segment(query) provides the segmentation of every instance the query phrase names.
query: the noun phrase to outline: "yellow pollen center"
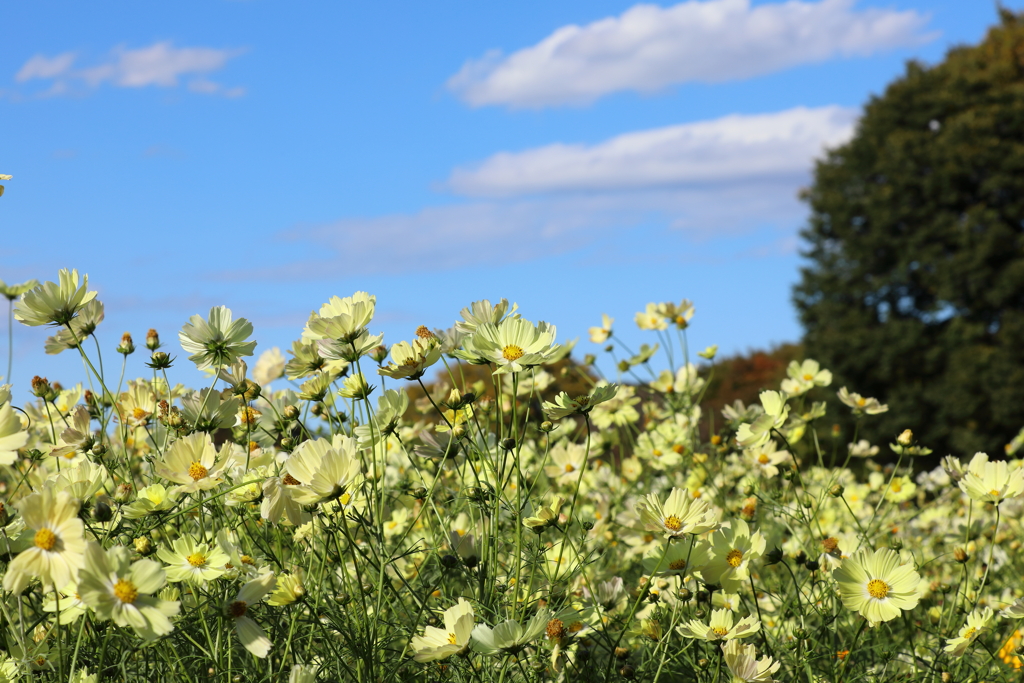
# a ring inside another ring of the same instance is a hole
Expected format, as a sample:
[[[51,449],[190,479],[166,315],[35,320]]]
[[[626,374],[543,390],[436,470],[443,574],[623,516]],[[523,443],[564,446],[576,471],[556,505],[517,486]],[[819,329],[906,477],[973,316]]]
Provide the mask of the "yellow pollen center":
[[[993,489],[994,490],[990,490],[989,494],[995,497],[999,497],[1001,495],[1000,491]]]
[[[203,566],[207,563],[207,559],[202,553],[197,552],[188,556],[187,560],[191,566],[195,567],[199,567]]]
[[[885,582],[879,579],[873,579],[867,584],[867,589],[870,596],[880,600],[886,598],[889,591],[889,585]]]
[[[338,499],[338,502],[342,505],[348,505],[351,500],[351,495],[346,492],[341,495]]]
[[[687,563],[685,559],[679,559],[669,563],[669,569],[678,571],[683,570],[686,568]]]
[[[229,612],[232,617],[239,618],[245,615],[247,611],[247,602],[239,600],[232,603],[229,607]]]
[[[286,474],[284,478],[282,479],[282,483],[286,485],[298,485],[302,483],[293,477],[289,474]]]
[[[902,488],[902,483],[898,478],[892,481],[891,490],[895,493],[901,492]]]
[[[570,463],[567,463],[564,468],[566,473],[570,473],[574,471],[575,469],[574,465]]]
[[[115,584],[113,588],[113,593],[122,603],[131,604],[135,602],[138,596],[138,591],[132,582],[124,579],[119,579]]]
[[[802,376],[805,381],[809,381],[813,380],[813,375],[809,374],[810,373],[806,373]]]
[[[658,449],[654,449],[652,453],[655,457],[660,457],[663,455],[662,451]]]
[[[574,400],[575,403],[581,407],[585,407],[589,405],[590,401],[590,396],[588,395],[577,396]]]
[[[682,520],[674,515],[672,515],[665,518],[663,523],[665,527],[673,531],[677,531],[681,529],[682,525]]]
[[[150,413],[140,407],[135,407],[132,412],[133,418],[137,420],[141,420],[149,416]]]
[[[758,462],[762,465],[768,464],[770,462],[770,458],[764,453],[761,453],[758,457]]]
[[[728,553],[726,557],[726,561],[730,566],[734,568],[739,567],[743,560],[743,552],[738,549],[733,549]]]
[[[57,542],[57,538],[53,531],[47,528],[44,528],[37,531],[34,537],[34,543],[37,548],[48,551],[53,549]]]
[[[241,555],[239,558],[242,564],[254,565],[254,560],[251,556],[245,555]]]
[[[974,627],[970,627],[964,631],[961,637],[966,639],[971,638],[978,630]]]
[[[856,400],[857,406],[861,407],[865,406],[867,402],[865,398],[861,397]]]
[[[502,355],[507,361],[514,362],[523,356],[524,352],[522,348],[513,344],[503,347]]]
[[[452,633],[448,633],[448,643],[453,645],[457,644],[457,639],[456,634]]]
[[[208,469],[198,462],[192,462],[188,470],[188,475],[195,481],[205,478],[208,474]]]
[[[719,636],[724,636],[728,633],[728,629],[721,627],[712,627],[712,631]]]
[[[565,634],[566,630],[562,621],[556,618],[549,621],[546,628],[546,635],[551,640],[557,640],[562,638]]]

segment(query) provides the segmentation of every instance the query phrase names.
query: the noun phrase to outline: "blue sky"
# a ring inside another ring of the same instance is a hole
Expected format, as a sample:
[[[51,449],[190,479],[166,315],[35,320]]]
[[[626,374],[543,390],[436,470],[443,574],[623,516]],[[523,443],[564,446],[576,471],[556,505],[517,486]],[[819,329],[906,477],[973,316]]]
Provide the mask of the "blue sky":
[[[528,319],[555,322],[561,338],[581,337],[580,352],[598,351],[585,337],[603,312],[617,318],[616,332],[635,346],[646,340],[631,319],[649,301],[692,299],[697,307],[690,338],[694,348],[717,343],[726,354],[800,338],[789,292],[800,267],[798,232],[807,216],[795,193],[809,182],[813,157],[850,136],[860,106],[903,72],[906,59],[937,63],[951,45],[978,42],[997,19],[996,4],[981,0],[711,0],[643,5],[609,1],[489,3],[204,2],[170,4],[42,2],[0,4],[0,173],[14,174],[0,203],[0,280],[54,279],[62,266],[87,272],[107,311],[99,334],[108,360],[126,329],[141,343],[151,326],[178,352],[176,333],[190,316],[222,304],[255,323],[258,352],[298,339],[305,317],[331,296],[367,290],[378,296],[377,326],[389,343],[410,338],[418,324],[447,328],[473,299],[508,297]],[[43,355],[46,328],[15,328],[15,384],[22,388],[35,373],[71,384],[84,378],[77,357]],[[181,354],[172,379],[193,383],[199,378]],[[130,358],[128,375],[145,374],[143,352]],[[1006,0],[1005,7],[1021,10],[1024,0]]]

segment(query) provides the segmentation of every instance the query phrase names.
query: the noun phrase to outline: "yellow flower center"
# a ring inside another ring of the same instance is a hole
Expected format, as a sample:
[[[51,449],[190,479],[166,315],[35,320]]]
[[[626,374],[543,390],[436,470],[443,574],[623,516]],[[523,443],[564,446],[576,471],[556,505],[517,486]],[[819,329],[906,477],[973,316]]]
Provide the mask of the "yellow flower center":
[[[813,380],[814,376],[808,373],[803,374],[803,378],[805,381],[809,381]]]
[[[229,614],[234,618],[239,618],[244,616],[247,611],[247,602],[239,600],[232,603],[229,607]]]
[[[251,556],[245,555],[241,555],[239,558],[242,564],[254,565],[254,560]]]
[[[302,483],[293,477],[289,474],[286,474],[284,478],[282,479],[282,483],[286,485],[298,485]]]
[[[502,355],[507,361],[514,362],[523,356],[524,352],[522,348],[513,344],[503,347]]]
[[[995,497],[999,497],[1001,496],[1001,492],[997,490],[993,489],[994,490],[990,490],[989,494]]]
[[[902,482],[899,478],[892,481],[891,490],[895,493],[901,492],[902,488]]]
[[[34,537],[34,542],[35,546],[43,550],[49,551],[53,549],[57,542],[57,537],[51,529],[44,528],[37,531]]]
[[[758,461],[761,465],[765,465],[769,463],[770,459],[765,453],[761,453],[758,457]]]
[[[727,554],[726,559],[727,564],[734,568],[739,567],[743,560],[743,552],[738,549],[733,549]]]
[[[425,339],[433,339],[437,336],[428,328],[424,325],[422,325],[417,328],[415,333],[418,338]]]
[[[880,600],[886,598],[890,588],[887,583],[879,579],[873,579],[867,584],[867,589],[870,596]]]
[[[558,640],[564,637],[566,633],[566,630],[563,622],[559,619],[556,618],[549,620],[546,629],[546,634],[549,640]]]
[[[124,579],[119,579],[115,584],[113,588],[113,593],[122,603],[131,604],[135,602],[138,596],[138,591],[132,582]]]
[[[863,407],[865,406],[867,402],[865,398],[861,397],[858,397],[855,402],[859,407]]]
[[[712,631],[719,636],[724,636],[728,633],[728,629],[721,627],[712,627]]]
[[[188,475],[195,481],[205,478],[208,474],[208,470],[199,462],[192,462],[188,470]]]
[[[581,395],[572,400],[580,407],[585,407],[589,405],[590,401],[590,395]]]
[[[570,473],[574,471],[575,469],[574,465],[570,463],[567,463],[564,467],[566,473]]]
[[[655,448],[652,452],[653,455],[660,458],[663,454],[661,450]]]
[[[143,420],[151,414],[140,407],[135,407],[132,412],[132,417],[136,420]]]
[[[187,560],[191,566],[195,567],[199,567],[204,566],[207,562],[207,558],[201,553],[197,552],[188,556]]]
[[[678,516],[672,515],[665,518],[663,523],[665,527],[673,531],[677,531],[681,529],[682,525],[682,521]]]
[[[977,631],[976,627],[968,627],[963,633],[961,637],[967,639],[972,638]]]
[[[679,559],[669,563],[669,569],[678,571],[686,568],[687,563],[685,559]]]
[[[456,634],[452,633],[449,633],[447,638],[449,643],[454,645],[457,644],[457,639]]]
[[[338,502],[342,505],[348,505],[351,500],[351,495],[347,492],[342,494],[342,495],[338,497]]]

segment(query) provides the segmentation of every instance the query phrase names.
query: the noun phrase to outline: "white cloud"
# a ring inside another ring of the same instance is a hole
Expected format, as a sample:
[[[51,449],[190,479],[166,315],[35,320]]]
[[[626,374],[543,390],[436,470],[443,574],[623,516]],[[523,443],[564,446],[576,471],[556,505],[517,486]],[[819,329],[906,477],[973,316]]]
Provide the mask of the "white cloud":
[[[236,96],[244,92],[237,88],[226,89],[221,85],[208,80],[205,75],[222,69],[229,60],[241,54],[241,50],[219,49],[203,47],[175,47],[170,40],[132,50],[122,46],[114,48],[105,60],[95,65],[84,68],[73,68],[77,56],[73,52],[51,57],[37,55],[28,60],[15,77],[19,83],[37,79],[52,80],[51,95],[72,92],[75,85],[85,85],[92,88],[107,84],[119,87],[136,88],[149,86],[176,87],[181,79],[187,79],[190,90],[203,93]]]
[[[622,135],[591,146],[557,144],[517,153],[497,154],[474,167],[453,170],[447,186],[470,199],[406,214],[344,219],[325,224],[292,228],[281,237],[309,250],[310,259],[259,272],[259,276],[292,279],[330,279],[342,268],[348,274],[438,273],[462,268],[519,263],[577,250],[607,239],[622,241],[621,234],[634,229],[673,230],[688,239],[698,241],[747,236],[762,228],[778,231],[778,243],[742,252],[750,258],[774,257],[792,250],[794,229],[803,221],[807,210],[797,199],[799,188],[810,180],[814,159],[823,156],[824,148],[844,143],[853,132],[856,111],[835,106],[812,109],[802,107],[770,114],[739,115]],[[224,279],[250,279],[252,270],[222,273]],[[628,248],[650,256],[650,246],[638,243]]]
[[[69,52],[51,57],[47,57],[43,55],[35,55],[25,63],[15,76],[16,82],[23,82],[34,79],[51,79],[66,73],[72,65],[76,58],[75,52]]]
[[[595,145],[554,144],[521,152],[496,154],[473,167],[455,169],[446,184],[457,193],[472,196],[506,196],[574,191],[619,191],[663,187],[725,185],[806,174],[826,146],[835,146],[851,137],[857,110],[831,106],[818,108],[799,107],[777,113],[750,115],[733,115],[711,120],[624,134]]]
[[[503,105],[514,107],[539,107],[570,104],[586,104],[606,94],[625,90],[650,93],[678,83],[693,82],[714,83],[763,75],[802,64],[819,62],[839,56],[865,56],[888,49],[919,44],[935,38],[935,34],[921,34],[928,17],[913,10],[901,11],[877,8],[853,9],[855,0],[822,0],[818,2],[795,0],[751,7],[749,0],[693,0],[665,8],[653,5],[637,4],[617,17],[610,17],[582,26],[563,26],[540,42],[505,56],[497,50],[468,62],[446,83],[451,90],[472,106]]]

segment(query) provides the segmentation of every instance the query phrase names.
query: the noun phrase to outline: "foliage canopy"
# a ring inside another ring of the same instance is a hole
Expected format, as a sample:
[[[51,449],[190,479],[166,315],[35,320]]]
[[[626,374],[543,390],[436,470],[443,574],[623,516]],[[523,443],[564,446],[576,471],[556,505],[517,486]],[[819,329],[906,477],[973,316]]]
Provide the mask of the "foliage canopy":
[[[862,435],[881,442],[908,427],[939,453],[999,452],[1024,423],[1024,40],[1024,15],[1001,9],[1001,23],[990,30],[981,45],[953,48],[942,63],[930,67],[910,61],[904,75],[868,103],[853,138],[816,165],[813,186],[803,194],[813,213],[801,234],[808,244],[803,256],[810,260],[793,295],[805,330],[805,351],[835,372],[838,384],[888,403],[893,410],[870,423],[873,431]]]

